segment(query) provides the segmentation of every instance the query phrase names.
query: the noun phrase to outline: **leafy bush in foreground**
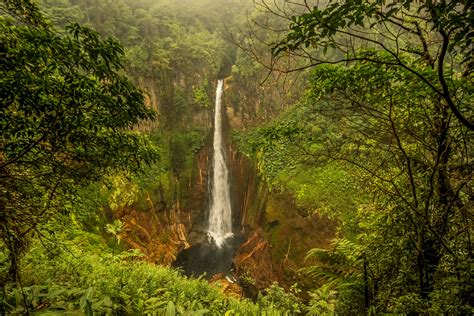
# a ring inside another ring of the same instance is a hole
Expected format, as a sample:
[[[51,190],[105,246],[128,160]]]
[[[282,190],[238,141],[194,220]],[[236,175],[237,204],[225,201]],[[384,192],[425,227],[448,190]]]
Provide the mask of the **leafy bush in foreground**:
[[[5,286],[5,296],[0,299],[0,311],[18,313],[29,312],[53,314],[70,314],[83,313],[87,315],[98,314],[112,314],[135,315],[139,314],[162,315],[211,315],[220,314],[233,315],[242,314],[255,315],[263,313],[267,315],[280,315],[291,313],[278,310],[270,300],[260,300],[259,305],[245,299],[239,300],[224,296],[218,288],[211,286],[205,279],[193,279],[182,276],[178,271],[154,265],[138,260],[141,254],[133,251],[125,252],[118,255],[85,253],[76,247],[70,248],[70,252],[49,259],[42,247],[35,247],[25,258],[23,265],[23,290],[10,285]]]

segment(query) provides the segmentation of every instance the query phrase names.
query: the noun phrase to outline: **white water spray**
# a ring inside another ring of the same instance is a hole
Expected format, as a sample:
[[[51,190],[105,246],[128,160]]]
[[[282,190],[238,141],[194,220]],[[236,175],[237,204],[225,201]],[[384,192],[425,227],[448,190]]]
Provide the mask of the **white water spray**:
[[[223,88],[223,80],[219,80],[217,85],[215,107],[214,128],[213,147],[214,151],[213,156],[213,179],[211,189],[211,199],[208,223],[208,235],[215,243],[219,248],[223,245],[226,239],[232,236],[232,219],[230,199],[230,194],[228,178],[228,170],[226,165],[222,140],[222,110],[221,99]]]

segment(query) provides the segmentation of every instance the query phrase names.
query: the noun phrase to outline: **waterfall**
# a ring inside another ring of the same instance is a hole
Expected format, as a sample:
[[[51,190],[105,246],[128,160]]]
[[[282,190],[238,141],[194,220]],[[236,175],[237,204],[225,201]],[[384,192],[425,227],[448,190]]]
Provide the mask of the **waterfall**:
[[[214,127],[213,144],[213,176],[211,188],[211,199],[208,223],[208,235],[215,243],[219,248],[223,245],[226,239],[232,236],[232,220],[229,183],[228,178],[228,170],[225,159],[224,150],[222,142],[222,108],[221,99],[223,88],[223,80],[219,80],[217,85],[215,105]]]

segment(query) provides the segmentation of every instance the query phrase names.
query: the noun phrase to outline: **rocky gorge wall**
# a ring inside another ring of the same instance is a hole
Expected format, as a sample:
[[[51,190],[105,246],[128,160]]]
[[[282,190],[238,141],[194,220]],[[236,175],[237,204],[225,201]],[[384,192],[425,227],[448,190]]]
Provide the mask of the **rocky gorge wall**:
[[[301,284],[306,278],[300,274],[298,270],[303,267],[315,263],[311,261],[305,261],[306,252],[313,248],[329,248],[330,240],[334,238],[336,233],[336,223],[324,217],[314,214],[309,216],[306,211],[297,207],[291,195],[285,192],[271,192],[259,177],[252,160],[236,151],[232,151],[230,162],[233,178],[234,211],[238,212],[242,230],[246,236],[245,242],[239,248],[234,259],[237,274],[250,276],[255,280],[258,288],[268,287],[273,281],[277,281],[282,285],[288,287],[297,282]]]
[[[243,236],[243,241],[236,251],[233,262],[237,276],[248,276],[254,279],[257,288],[264,288],[276,281],[287,288],[295,282],[304,283],[305,278],[298,271],[301,267],[314,263],[303,260],[308,250],[315,247],[326,248],[336,233],[336,223],[315,214],[309,216],[307,211],[297,207],[291,195],[285,192],[270,191],[264,182],[259,178],[256,167],[251,157],[244,156],[231,141],[229,136],[233,128],[237,128],[245,121],[229,102],[223,102],[227,110],[224,119],[227,137],[225,141],[228,148],[227,154],[230,176],[234,230]],[[165,193],[166,189],[158,185],[153,192],[147,192],[146,203],[141,208],[131,205],[115,212],[115,217],[123,219],[125,223],[124,240],[127,247],[139,249],[146,255],[146,259],[157,264],[171,265],[180,251],[203,242],[206,237],[206,221],[209,199],[209,173],[212,156],[212,141],[211,112],[207,111],[196,118],[207,130],[208,134],[202,146],[196,153],[191,163],[185,166],[182,176],[170,176],[166,181],[173,184],[173,193]],[[232,94],[233,85],[227,82],[224,95]],[[151,93],[149,101],[154,104],[159,99]]]
[[[288,287],[295,283],[304,283],[307,278],[300,274],[298,269],[316,263],[312,261],[305,261],[307,251],[313,248],[329,248],[330,242],[336,235],[336,223],[328,218],[314,214],[298,207],[295,202],[294,197],[288,192],[271,190],[259,176],[253,159],[242,154],[235,144],[229,143],[229,164],[232,182],[231,186],[233,201],[233,210],[236,214],[234,220],[238,221],[240,229],[246,238],[235,255],[234,262],[237,274],[249,276],[254,279],[258,288],[268,287],[273,281],[278,281],[281,285]],[[255,114],[246,110],[249,106],[241,106],[235,105],[242,93],[234,80],[226,80],[225,102],[229,135],[233,129],[240,130],[248,128],[256,123],[247,118]],[[262,98],[258,97],[253,100],[262,106]],[[251,98],[246,100],[247,105],[252,102]],[[245,122],[249,122],[250,126],[246,126]]]

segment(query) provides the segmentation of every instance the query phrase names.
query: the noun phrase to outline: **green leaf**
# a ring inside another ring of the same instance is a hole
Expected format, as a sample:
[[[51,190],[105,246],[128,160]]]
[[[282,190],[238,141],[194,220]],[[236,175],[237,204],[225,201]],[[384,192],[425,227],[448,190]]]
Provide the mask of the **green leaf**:
[[[166,316],[174,316],[176,315],[176,311],[175,304],[171,301],[169,301],[167,305],[166,312]]]
[[[80,307],[81,311],[85,313],[87,316],[91,316],[93,315],[92,304],[92,298],[94,293],[94,289],[93,287],[89,287],[85,292],[83,296],[81,297],[80,302]]]

